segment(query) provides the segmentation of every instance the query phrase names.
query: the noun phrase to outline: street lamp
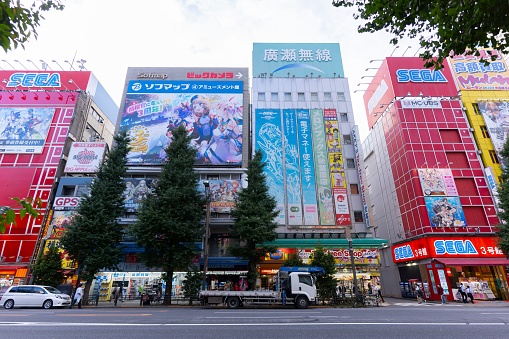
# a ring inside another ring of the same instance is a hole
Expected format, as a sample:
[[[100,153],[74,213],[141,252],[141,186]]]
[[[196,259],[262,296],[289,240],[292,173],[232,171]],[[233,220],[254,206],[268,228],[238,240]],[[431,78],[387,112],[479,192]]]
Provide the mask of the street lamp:
[[[346,231],[346,237],[347,235],[349,253],[351,262],[353,278],[355,300],[356,300],[359,293],[357,283],[357,278],[355,265],[355,261],[353,251],[353,241],[351,237],[351,233],[349,228]]]
[[[203,245],[203,268],[202,289],[203,291],[206,290],[207,282],[208,257],[208,245],[210,222],[210,186],[209,181],[205,180],[203,183],[205,189],[206,205],[206,210],[205,231],[205,235]]]

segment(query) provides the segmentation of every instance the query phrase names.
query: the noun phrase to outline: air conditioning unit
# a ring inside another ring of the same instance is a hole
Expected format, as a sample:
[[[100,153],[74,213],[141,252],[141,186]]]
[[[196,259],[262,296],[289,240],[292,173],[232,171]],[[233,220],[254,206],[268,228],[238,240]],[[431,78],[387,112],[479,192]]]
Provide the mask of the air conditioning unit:
[[[472,128],[468,129],[472,132],[474,132],[474,128]]]
[[[481,152],[483,151],[479,150],[477,152],[479,155],[483,153]]]

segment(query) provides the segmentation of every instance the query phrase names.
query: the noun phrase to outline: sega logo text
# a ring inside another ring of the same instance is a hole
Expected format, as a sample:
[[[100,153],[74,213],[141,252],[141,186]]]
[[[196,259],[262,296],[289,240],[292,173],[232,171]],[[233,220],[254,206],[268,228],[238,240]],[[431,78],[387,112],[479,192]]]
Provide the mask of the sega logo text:
[[[435,251],[437,255],[450,254],[478,254],[478,252],[473,244],[470,240],[435,240],[434,243]]]
[[[394,254],[395,260],[411,259],[415,257],[414,256],[412,249],[410,245],[405,245],[403,246],[394,248]]]
[[[15,87],[19,86],[26,87],[60,87],[61,85],[60,74],[56,73],[13,73],[10,77],[6,87]]]
[[[424,82],[431,83],[435,82],[440,83],[447,83],[448,81],[440,70],[420,69],[399,69],[396,71],[397,81],[400,82],[415,82],[420,83]]]

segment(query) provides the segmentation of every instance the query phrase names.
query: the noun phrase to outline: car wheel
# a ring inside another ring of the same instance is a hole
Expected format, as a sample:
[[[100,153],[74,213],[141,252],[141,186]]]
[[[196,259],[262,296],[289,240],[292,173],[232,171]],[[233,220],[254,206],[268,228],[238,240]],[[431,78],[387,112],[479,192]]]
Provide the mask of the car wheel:
[[[43,306],[41,306],[45,309],[49,309],[52,308],[53,304],[53,301],[51,300],[46,300],[43,304]]]
[[[4,304],[4,308],[7,309],[12,309],[14,306],[14,301],[11,299],[7,300]]]
[[[304,296],[299,296],[296,301],[296,304],[297,308],[301,309],[305,309],[308,308],[309,304],[309,303],[308,299]]]
[[[238,297],[228,297],[226,303],[228,307],[228,308],[233,309],[238,308],[240,305],[240,301]]]

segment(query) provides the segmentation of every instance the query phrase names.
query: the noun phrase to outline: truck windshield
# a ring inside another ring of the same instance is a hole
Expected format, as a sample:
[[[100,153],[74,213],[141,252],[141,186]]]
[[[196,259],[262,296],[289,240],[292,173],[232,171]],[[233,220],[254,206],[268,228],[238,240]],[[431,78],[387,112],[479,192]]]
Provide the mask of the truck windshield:
[[[299,282],[310,286],[313,286],[313,281],[311,277],[312,276],[306,275],[299,275]]]

